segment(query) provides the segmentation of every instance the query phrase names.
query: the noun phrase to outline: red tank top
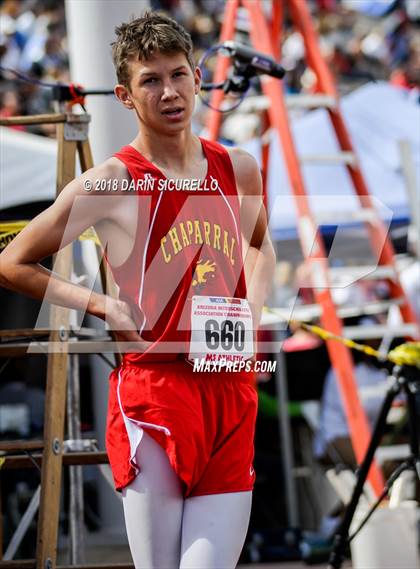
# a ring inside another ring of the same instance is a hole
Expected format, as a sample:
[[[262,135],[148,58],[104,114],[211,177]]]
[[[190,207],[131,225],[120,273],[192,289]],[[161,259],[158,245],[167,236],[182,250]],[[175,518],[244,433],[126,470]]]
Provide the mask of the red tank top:
[[[218,143],[200,139],[208,165],[205,181],[200,182],[195,180],[168,180],[161,171],[130,145],[124,147],[114,156],[125,164],[132,179],[132,185],[138,198],[138,214],[136,235],[132,251],[122,265],[117,267],[110,265],[116,282],[120,289],[120,299],[129,303],[142,338],[154,344],[144,353],[129,353],[124,355],[124,362],[133,364],[155,361],[169,361],[185,357],[188,352],[190,336],[191,300],[194,295],[246,298],[246,287],[243,268],[241,236],[239,218],[239,202],[232,164],[227,151]]]

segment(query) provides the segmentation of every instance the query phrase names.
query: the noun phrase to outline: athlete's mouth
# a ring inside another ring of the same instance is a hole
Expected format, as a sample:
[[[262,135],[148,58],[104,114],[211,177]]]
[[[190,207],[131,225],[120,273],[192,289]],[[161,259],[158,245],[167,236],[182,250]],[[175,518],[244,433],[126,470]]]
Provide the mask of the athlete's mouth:
[[[175,116],[185,110],[181,107],[173,107],[175,108],[166,109],[162,111],[162,114],[169,116]]]

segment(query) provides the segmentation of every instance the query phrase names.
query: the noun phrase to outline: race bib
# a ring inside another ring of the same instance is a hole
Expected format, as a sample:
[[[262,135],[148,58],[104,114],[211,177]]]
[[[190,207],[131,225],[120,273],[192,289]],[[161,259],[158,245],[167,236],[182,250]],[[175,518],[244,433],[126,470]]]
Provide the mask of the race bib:
[[[252,357],[254,353],[253,340],[253,326],[252,313],[247,299],[209,296],[193,296],[191,312],[191,336],[189,354],[189,360],[203,359],[207,361],[230,362],[246,360]]]

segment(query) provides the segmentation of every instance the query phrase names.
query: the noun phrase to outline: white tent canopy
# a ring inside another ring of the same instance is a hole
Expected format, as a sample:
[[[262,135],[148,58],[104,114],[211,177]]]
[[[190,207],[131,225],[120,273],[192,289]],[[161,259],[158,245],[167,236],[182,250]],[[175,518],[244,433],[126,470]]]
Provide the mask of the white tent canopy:
[[[0,210],[26,203],[55,199],[56,178],[57,145],[55,140],[0,126]]]
[[[383,217],[394,218],[409,218],[409,204],[401,167],[399,141],[404,140],[410,143],[417,172],[420,167],[420,108],[416,100],[405,91],[383,83],[371,83],[342,98],[342,109],[370,194],[377,199],[376,204]],[[314,213],[324,219],[327,213],[340,214],[361,209],[354,197],[353,187],[345,166],[320,163],[307,163],[302,168],[306,189]],[[268,187],[270,210],[270,227],[275,237],[280,239],[295,236],[296,214],[287,173],[277,135],[273,134],[270,152]],[[322,154],[330,155],[339,153],[335,135],[325,109],[309,112],[291,123],[298,156]],[[260,151],[259,139],[246,144],[247,149],[259,159]],[[335,216],[332,221],[341,222]]]

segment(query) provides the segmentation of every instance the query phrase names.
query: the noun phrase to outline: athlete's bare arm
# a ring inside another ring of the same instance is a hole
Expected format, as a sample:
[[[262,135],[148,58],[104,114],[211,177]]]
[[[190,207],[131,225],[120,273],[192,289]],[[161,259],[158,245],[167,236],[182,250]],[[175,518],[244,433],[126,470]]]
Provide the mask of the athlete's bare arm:
[[[86,310],[91,314],[107,321],[113,330],[128,330],[120,338],[129,341],[138,341],[139,337],[128,307],[124,302],[114,300],[105,295],[94,292],[85,287],[68,282],[42,266],[40,262],[73,241],[88,227],[107,223],[115,226],[119,223],[118,216],[123,217],[126,201],[123,195],[113,197],[114,202],[111,208],[109,199],[104,199],[103,195],[85,192],[85,183],[87,179],[94,185],[98,179],[121,178],[127,175],[125,168],[115,159],[111,159],[89,170],[66,186],[51,206],[31,221],[28,225],[7,247],[0,256],[0,285],[40,300],[46,299],[51,303],[72,308]],[[116,207],[115,198],[121,206]]]
[[[255,159],[244,150],[238,148],[228,149],[234,169],[236,182],[241,204],[240,211],[240,218],[243,247],[244,267],[249,301],[252,307],[254,319],[254,325],[257,329],[260,321],[262,309],[270,291],[275,265],[275,252],[268,231],[267,216],[262,197],[262,182],[259,167]]]

